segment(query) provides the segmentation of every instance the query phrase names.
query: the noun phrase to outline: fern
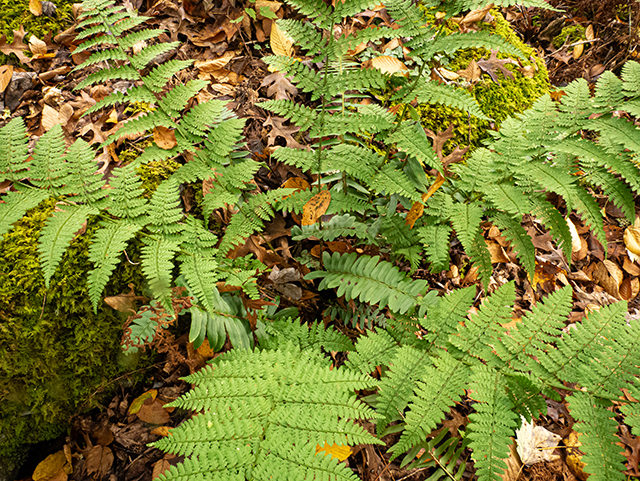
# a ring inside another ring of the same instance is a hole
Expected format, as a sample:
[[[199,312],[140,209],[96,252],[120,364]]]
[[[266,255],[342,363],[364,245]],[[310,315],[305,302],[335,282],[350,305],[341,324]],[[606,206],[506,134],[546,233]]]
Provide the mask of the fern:
[[[321,477],[325,479],[356,479],[349,469],[332,459],[316,453],[316,445],[332,444],[381,443],[350,419],[369,418],[376,414],[354,398],[353,390],[372,386],[364,375],[345,370],[329,370],[327,364],[310,351],[299,350],[290,345],[274,351],[234,351],[217,358],[215,363],[187,378],[195,388],[171,404],[177,407],[204,412],[187,421],[172,431],[171,436],[153,444],[161,450],[191,457],[185,463],[160,476],[163,480],[190,478],[201,472],[203,463],[208,467],[207,471],[218,479],[268,479],[272,477],[294,479]],[[224,419],[217,413],[225,413]]]
[[[14,118],[3,127],[0,131],[0,182],[7,180],[15,182],[20,181],[26,174],[28,153],[27,146],[28,141],[26,127],[22,118]]]

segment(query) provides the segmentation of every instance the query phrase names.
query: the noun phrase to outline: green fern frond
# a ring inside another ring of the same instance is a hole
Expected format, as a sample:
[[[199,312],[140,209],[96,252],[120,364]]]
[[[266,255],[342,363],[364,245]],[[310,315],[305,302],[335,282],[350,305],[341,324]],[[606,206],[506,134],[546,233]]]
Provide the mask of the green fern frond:
[[[640,96],[640,63],[633,61],[627,61],[622,68],[622,72],[623,90],[626,96],[632,97],[636,97]]]
[[[414,93],[419,103],[436,104],[442,104],[446,106],[463,110],[476,117],[482,120],[489,120],[489,118],[483,113],[475,100],[466,90],[453,88],[451,86],[432,81],[419,84]]]
[[[388,366],[399,347],[397,342],[391,337],[387,331],[380,329],[376,329],[368,332],[366,336],[359,337],[355,347],[355,352],[350,352],[347,360],[345,366],[350,369],[359,371],[364,374],[369,374],[373,372],[377,366]]]
[[[443,167],[426,135],[423,127],[417,122],[405,121],[401,123],[398,129],[389,136],[388,142],[395,143],[398,149],[415,157],[421,164],[437,170],[439,172],[443,173]]]
[[[155,44],[145,47],[139,52],[132,56],[129,60],[135,69],[142,70],[148,66],[154,58],[177,48],[181,45],[181,42],[177,41],[175,42],[171,42]]]
[[[263,108],[278,115],[286,118],[293,124],[297,126],[302,130],[307,130],[317,121],[318,115],[317,111],[306,106],[289,100],[269,100],[258,104]]]
[[[600,118],[593,121],[589,124],[590,128],[600,132],[600,137],[599,142],[612,153],[616,154],[626,149],[636,153],[640,151],[640,129],[637,128],[634,123],[625,119],[616,117],[603,118],[605,119]]]
[[[331,256],[326,250],[323,254],[323,263],[326,271],[315,271],[306,275],[305,279],[323,278],[318,289],[328,289],[338,287],[337,296],[344,295],[346,300],[355,299],[372,304],[378,304],[380,308],[387,306],[393,311],[403,314],[421,304],[427,285],[426,280],[413,280],[399,271],[399,269],[389,262],[381,261],[379,257],[359,256],[355,253],[341,255],[336,251]]]
[[[446,437],[448,430],[442,429],[439,434],[430,440],[419,444],[413,449],[424,450],[424,455],[406,467],[408,471],[430,467],[434,468],[435,472],[429,477],[429,481],[438,481],[445,478],[455,481],[461,481],[467,466],[466,462],[460,458],[468,447],[469,441],[468,437],[462,440],[455,437]],[[402,467],[416,456],[413,453],[409,452],[401,464]]]
[[[185,254],[179,256],[181,274],[185,277],[186,283],[204,308],[212,315],[214,314],[217,294],[214,283],[220,278],[217,272],[218,264],[215,260],[217,237],[206,229],[201,221],[189,216],[182,234],[183,240],[181,246]]]
[[[125,249],[127,244],[136,234],[141,228],[141,226],[125,222],[118,222],[118,223],[102,225],[104,226],[96,231],[89,249],[89,260],[94,264],[95,268],[88,273],[88,285],[89,297],[93,306],[94,312],[97,312],[97,308],[103,291],[113,271],[120,261],[120,253]]]
[[[624,95],[623,92],[623,83],[616,75],[609,71],[604,71],[596,83],[594,102],[600,112],[607,113],[615,109],[622,103]]]
[[[326,47],[326,42],[323,38],[322,34],[310,23],[294,19],[281,19],[277,21],[278,27],[293,39],[298,46],[303,44],[308,56],[313,56],[322,52],[324,47]]]
[[[64,163],[65,151],[65,145],[64,136],[60,124],[56,124],[38,140],[33,152],[33,157],[30,170],[31,176],[30,180],[32,184],[40,188],[46,189],[50,190],[52,195],[60,195],[65,193],[63,187],[65,183],[68,173],[68,165]]]
[[[143,86],[138,86],[130,89],[123,93],[119,91],[114,91],[98,102],[86,111],[83,115],[87,115],[103,108],[126,103],[131,103],[140,102],[149,104],[153,104],[157,102],[155,95]]]
[[[150,231],[170,239],[183,230],[183,226],[179,223],[183,217],[183,212],[180,206],[181,202],[179,190],[179,186],[174,180],[170,178],[161,183],[154,193],[148,205],[147,211],[148,213],[147,223]]]
[[[415,186],[403,171],[395,168],[391,163],[387,163],[378,170],[371,181],[370,188],[378,193],[388,195],[397,194],[407,198],[417,203],[421,198],[421,194],[417,190]]]
[[[433,308],[427,311],[426,315],[420,322],[427,332],[424,338],[428,343],[427,351],[435,347],[445,348],[451,335],[457,331],[460,323],[464,321],[472,306],[475,296],[476,290],[474,286],[455,290],[445,296],[438,299],[438,304]]]
[[[49,197],[50,194],[46,191],[38,189],[26,189],[22,191],[10,191],[0,199],[3,201],[0,205],[0,236],[4,236],[11,228],[12,224],[21,219],[27,211],[35,207],[41,202]]]
[[[49,283],[57,267],[61,260],[65,250],[89,215],[96,215],[98,210],[90,206],[81,206],[65,205],[57,212],[48,218],[40,236],[38,250],[40,254],[40,261],[43,272],[46,287],[49,288]]]
[[[146,213],[147,200],[143,196],[144,190],[142,187],[142,181],[138,175],[134,164],[130,164],[113,170],[113,175],[110,181],[110,185],[113,189],[110,194],[109,212],[118,217],[132,222],[136,222],[142,218]]]
[[[588,83],[583,79],[577,79],[564,88],[565,95],[561,98],[559,109],[559,114],[556,120],[557,124],[563,127],[569,133],[574,133],[581,129],[585,125],[588,118],[593,112],[593,102],[591,97]]]
[[[94,160],[95,153],[91,147],[80,138],[69,147],[66,157],[68,175],[65,179],[68,193],[75,193],[74,201],[81,202],[96,207],[101,207],[104,203],[104,199],[108,193],[103,189],[105,183],[101,174],[97,172],[97,166]]]
[[[375,418],[374,412],[355,398],[353,390],[367,388],[373,384],[366,376],[342,369],[330,370],[326,362],[310,351],[300,351],[291,346],[279,350],[256,352],[236,350],[218,357],[214,363],[187,378],[195,386],[193,390],[172,403],[175,407],[204,411],[172,431],[172,435],[155,443],[155,447],[200,461],[208,459],[207,472],[219,479],[263,479],[267,476],[279,479],[357,479],[347,467],[321,454],[316,455],[316,446],[335,443],[343,445],[382,443],[352,421],[346,419]],[[160,479],[181,479],[180,472],[176,467]],[[227,413],[223,421],[219,415],[220,411]],[[196,475],[183,470],[182,474]]]
[[[567,260],[571,259],[571,234],[567,224],[563,217],[551,203],[538,196],[532,204],[532,209],[531,214],[540,220],[550,231],[550,233],[557,245],[562,248],[563,252]]]
[[[163,90],[170,79],[174,75],[192,65],[194,61],[192,60],[177,60],[173,59],[166,62],[151,70],[144,80],[146,86],[153,92],[158,93]]]
[[[354,345],[348,337],[338,331],[332,326],[325,328],[323,323],[310,323],[312,324],[301,323],[299,319],[281,319],[266,323],[265,330],[270,336],[261,342],[261,348],[273,350],[282,347],[288,343],[291,343],[301,350],[312,349],[320,354],[322,348],[327,352],[333,351],[340,352],[354,351]]]
[[[508,458],[510,439],[518,425],[518,417],[513,410],[513,405],[505,391],[505,379],[501,374],[484,365],[480,364],[473,367],[472,372],[473,382],[470,387],[473,392],[473,397],[477,402],[474,406],[475,412],[469,415],[470,445],[479,481],[500,481],[507,466],[504,459]]]
[[[27,130],[24,121],[21,117],[16,117],[6,124],[0,131],[0,182],[7,180],[17,182],[21,180],[26,174],[28,167],[28,141]]]
[[[461,49],[474,48],[484,48],[488,50],[499,50],[500,52],[526,60],[528,59],[521,50],[500,36],[483,31],[460,34],[443,35],[438,37],[431,43],[412,51],[411,55],[425,60],[429,60],[439,53],[450,55]]]
[[[469,203],[467,204],[456,204],[451,208],[453,209],[450,215],[450,219],[457,236],[460,241],[465,248],[465,250],[472,245],[479,230],[483,214],[482,206],[477,203]]]
[[[423,371],[421,378],[416,384],[414,390],[414,395],[409,404],[409,410],[406,416],[406,426],[399,440],[390,450],[393,454],[391,459],[395,459],[415,445],[425,440],[453,405],[460,400],[464,392],[464,387],[467,386],[470,368],[462,362],[456,360],[443,349],[438,353],[438,357],[432,359],[432,364]]]
[[[320,239],[327,241],[332,241],[339,237],[349,237],[353,236],[360,239],[366,239],[370,237],[367,231],[368,226],[360,222],[354,217],[348,214],[338,215],[331,218],[328,222],[324,222],[321,227],[318,223],[308,226],[301,226],[303,227],[294,226],[291,231],[292,239],[298,241],[311,238]]]
[[[173,312],[171,301],[172,271],[174,266],[172,261],[176,252],[179,248],[179,243],[162,238],[157,240],[151,239],[145,239],[145,244],[141,249],[141,259],[143,272],[148,282],[150,289],[154,296],[168,312]]]
[[[618,429],[618,423],[615,419],[615,414],[610,411],[612,405],[610,401],[597,398],[587,393],[575,393],[568,397],[571,415],[579,421],[575,426],[576,431],[582,434],[580,438],[581,448],[585,453],[582,460],[585,464],[584,471],[593,475],[594,479],[606,481],[621,481],[626,479],[623,471],[626,460],[619,445],[619,440],[616,436]]]
[[[424,253],[428,261],[431,263],[430,270],[433,273],[445,271],[449,268],[449,250],[450,244],[449,239],[451,231],[449,225],[441,223],[439,219],[429,216],[424,225],[417,230],[424,248]]]
[[[222,101],[209,101],[211,102],[202,103],[193,107],[187,112],[183,116],[180,122],[180,128],[196,136],[203,137],[207,134],[210,128],[233,116],[233,113],[228,110]]]
[[[121,65],[123,66],[114,67],[106,69],[90,74],[73,89],[76,90],[81,90],[87,87],[98,84],[103,84],[107,81],[120,80],[140,80],[141,76],[136,69],[128,65]]]

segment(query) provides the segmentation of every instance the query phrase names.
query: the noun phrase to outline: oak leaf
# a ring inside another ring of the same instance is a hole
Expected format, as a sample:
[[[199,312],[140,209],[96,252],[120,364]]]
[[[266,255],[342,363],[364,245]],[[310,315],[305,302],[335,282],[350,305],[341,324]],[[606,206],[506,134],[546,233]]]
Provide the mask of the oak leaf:
[[[294,126],[284,126],[283,123],[286,119],[279,117],[273,117],[269,116],[263,125],[266,127],[269,126],[272,128],[268,135],[268,145],[275,145],[277,137],[282,137],[285,141],[287,147],[304,149],[304,147],[293,138],[293,134],[297,133],[301,128]]]
[[[511,64],[519,66],[518,61],[511,59],[498,59],[497,56],[498,50],[491,50],[491,54],[488,60],[479,60],[477,63],[478,67],[488,74],[496,84],[500,84],[497,77],[497,73],[498,71],[502,72],[504,76],[513,79],[514,77],[513,73],[504,66],[507,64]]]
[[[0,52],[6,55],[14,54],[17,56],[21,63],[30,65],[30,58],[23,53],[30,48],[22,41],[26,33],[22,24],[18,30],[13,30],[14,38],[10,45],[7,43],[5,34],[0,35]]]
[[[288,101],[293,96],[297,95],[298,90],[285,76],[282,72],[274,72],[264,78],[260,86],[260,87],[264,87],[268,86],[267,92],[267,96],[272,97],[275,93],[275,99],[279,100],[283,99]]]

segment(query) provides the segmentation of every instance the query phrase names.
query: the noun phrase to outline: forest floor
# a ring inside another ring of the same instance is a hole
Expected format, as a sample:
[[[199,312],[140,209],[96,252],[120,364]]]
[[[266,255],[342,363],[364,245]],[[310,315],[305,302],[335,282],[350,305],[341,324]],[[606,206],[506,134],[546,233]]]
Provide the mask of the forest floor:
[[[149,481],[179,459],[146,446],[182,421],[185,415],[162,408],[163,401],[173,400],[189,388],[180,378],[200,367],[214,355],[205,348],[194,350],[184,335],[168,342],[157,363],[148,369],[147,383],[131,388],[126,377],[111,382],[117,392],[109,399],[102,399],[102,408],[74,416],[70,435],[39,448],[21,471],[21,480],[30,480],[35,467],[52,453],[63,451],[67,460],[73,458],[74,471],[54,479]],[[283,119],[273,118],[254,104],[278,93],[284,96],[295,92],[289,83],[270,83],[267,66],[260,57],[270,54],[268,42],[272,19],[260,15],[254,20],[245,15],[245,21],[233,23],[245,6],[230,0],[215,3],[198,0],[148,2],[144,0],[124,0],[151,18],[150,23],[165,29],[169,38],[183,40],[178,56],[199,60],[189,74],[212,80],[209,97],[225,100],[238,116],[247,120],[246,141],[251,151],[265,159],[274,145],[296,145],[296,128],[281,124]],[[639,15],[638,4],[625,1],[557,0],[550,2],[562,11],[548,11],[510,7],[502,10],[505,17],[524,40],[544,58],[556,93],[575,78],[583,78],[592,84],[605,69],[618,73],[625,60],[640,57],[637,32]],[[90,124],[78,119],[72,114],[107,94],[115,86],[96,88],[91,97],[71,91],[85,73],[70,70],[85,59],[53,54],[73,44],[75,35],[70,31],[54,38],[27,41],[17,32],[12,43],[0,43],[0,52],[13,53],[42,81],[37,89],[23,89],[11,84],[5,97],[14,113],[25,116],[31,133],[40,136],[49,122],[65,121],[67,136],[104,139],[121,124],[108,113]],[[534,292],[519,292],[520,299],[536,299],[560,286],[571,282],[576,290],[579,307],[572,322],[578,321],[588,307],[621,299],[630,301],[630,313],[639,312],[640,267],[627,258],[623,237],[622,213],[607,205],[605,228],[609,242],[606,252],[585,226],[577,225],[583,248],[574,253],[572,265],[561,270],[553,260],[559,257],[548,236],[529,225],[542,269]],[[346,460],[364,481],[403,480],[417,481],[429,478],[430,471],[408,473],[373,449],[356,451]],[[535,464],[516,473],[506,474],[505,480],[572,481],[581,475],[570,468],[571,462],[564,453],[559,461]],[[572,419],[564,404],[548,401],[549,413],[540,422],[549,430],[564,437],[571,433]],[[640,476],[640,440],[622,424],[620,440],[626,456],[628,476]],[[475,280],[417,272],[444,293]],[[494,264],[494,276],[502,281],[527,277],[520,267],[508,259]],[[275,220],[264,235],[285,250],[290,247],[289,228]],[[590,42],[568,39],[563,46],[554,46],[551,41],[567,26],[580,27]],[[450,430],[465,425],[468,407],[461,403],[446,419]],[[311,319],[318,314],[316,292],[297,304]],[[279,18],[286,18],[290,11],[278,1],[256,0]],[[268,177],[260,170],[257,182],[272,187],[287,179],[284,171],[281,178]],[[263,259],[273,255],[263,245],[251,244],[244,248]],[[105,152],[103,161],[117,165],[118,159],[115,151]],[[471,461],[463,479],[474,478]],[[24,56],[24,50],[30,50],[33,56]],[[463,255],[454,251],[452,260]]]

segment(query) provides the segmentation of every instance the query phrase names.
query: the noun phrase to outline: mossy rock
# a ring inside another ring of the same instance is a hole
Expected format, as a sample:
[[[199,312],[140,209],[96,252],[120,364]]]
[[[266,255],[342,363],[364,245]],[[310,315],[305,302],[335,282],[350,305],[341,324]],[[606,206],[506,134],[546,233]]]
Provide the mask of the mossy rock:
[[[533,49],[521,41],[501,14],[491,9],[491,15],[496,19],[491,23],[482,24],[481,30],[499,35],[518,48],[529,61],[520,60],[523,67],[532,66],[535,73],[533,78],[527,78],[513,65],[507,63],[506,68],[513,73],[514,79],[506,77],[501,73],[497,74],[500,84],[494,82],[487,74],[483,74],[480,80],[471,87],[470,92],[476,100],[484,114],[491,118],[494,122],[482,121],[461,110],[440,105],[422,104],[416,108],[421,117],[423,126],[437,132],[446,130],[452,122],[454,137],[446,143],[443,150],[445,155],[450,152],[457,146],[470,146],[472,150],[482,145],[482,140],[487,139],[489,128],[497,128],[501,122],[510,116],[522,112],[531,107],[538,98],[548,92],[550,87],[547,70],[543,60],[537,57]],[[459,50],[446,64],[446,58],[442,62],[443,67],[454,72],[465,69],[474,60],[487,59],[490,55],[489,51],[483,48]],[[498,58],[510,58],[506,55],[498,54]]]
[[[53,36],[70,27],[73,21],[72,12],[72,6],[74,2],[70,0],[50,0],[56,7],[56,12],[50,17],[46,15],[34,16],[29,9],[29,0],[0,0],[0,30],[0,34],[5,34],[8,40],[13,40],[13,30],[18,30],[22,26],[27,34],[25,37],[25,43],[31,34],[42,40],[47,33],[51,33]]]
[[[98,219],[90,219],[85,234],[77,236],[65,253],[47,290],[39,263],[37,241],[45,220],[54,208],[54,200],[50,199],[31,210],[5,235],[0,247],[0,457],[0,480],[4,467],[5,474],[18,467],[29,445],[56,437],[65,431],[69,417],[100,398],[90,396],[126,369],[119,345],[125,316],[103,304],[94,314],[87,290],[87,272],[93,267],[88,259],[89,241],[97,227]],[[144,282],[138,269],[124,261],[115,271],[106,291],[107,296],[125,291],[129,282],[140,288]],[[133,247],[127,254],[135,262],[136,253]]]

